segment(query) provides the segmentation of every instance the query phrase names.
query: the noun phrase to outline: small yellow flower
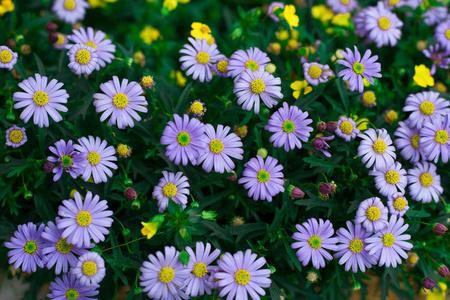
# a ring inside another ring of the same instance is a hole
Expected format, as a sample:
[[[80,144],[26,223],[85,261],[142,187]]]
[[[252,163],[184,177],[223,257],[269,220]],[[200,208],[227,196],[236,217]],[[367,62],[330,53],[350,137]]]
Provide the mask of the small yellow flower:
[[[304,90],[304,95],[308,94],[309,93],[313,90],[311,86],[310,87],[306,80],[303,80],[301,81],[298,80],[294,82],[289,86],[294,90],[293,95],[294,99],[298,99],[302,91]]]
[[[234,133],[238,136],[242,138],[243,138],[247,135],[248,131],[248,127],[245,125],[244,125],[240,127],[237,125],[235,125],[234,128]]]
[[[116,151],[121,158],[126,158],[130,156],[132,151],[126,144],[119,144],[116,149]]]
[[[294,51],[298,50],[301,44],[300,42],[299,42],[295,39],[289,39],[289,40],[286,46],[286,50],[293,51]]]
[[[159,223],[157,222],[150,222],[144,223],[146,222],[141,222],[141,223],[143,227],[141,230],[142,235],[146,236],[148,238],[146,239],[151,239],[156,233],[158,229],[159,225]]]
[[[151,26],[148,25],[144,27],[144,28],[140,33],[140,37],[144,43],[149,44],[161,37],[160,32],[159,30],[154,28]]]
[[[283,41],[289,39],[289,31],[286,30],[282,28],[280,28],[280,30],[276,32],[275,33],[276,37],[279,41]]]
[[[102,0],[88,0],[90,7],[91,8],[103,7],[107,4]]]
[[[169,79],[175,80],[176,84],[180,87],[184,87],[186,84],[186,79],[183,75],[181,71],[177,70],[172,70],[169,77],[171,78]]]
[[[10,0],[0,0],[0,16],[3,16],[4,13],[10,12],[14,11],[15,7],[12,1]]]
[[[387,110],[389,111],[386,111],[384,116],[387,123],[391,125],[398,119],[398,113],[396,111],[392,110]]]
[[[350,20],[351,14],[349,13],[345,13],[347,14],[338,14],[334,16],[333,17],[331,21],[332,24],[338,26],[347,27],[347,29],[350,25],[351,24]]]
[[[415,74],[413,78],[414,82],[418,85],[425,88],[428,86],[434,86],[434,79],[431,75],[430,73],[430,69],[425,66],[425,65],[422,64],[418,66],[415,66]]]
[[[435,89],[440,92],[445,93],[447,93],[448,89],[447,89],[446,85],[441,82],[440,83],[439,81],[435,83],[434,89]]]
[[[174,10],[177,6],[178,5],[178,1],[176,0],[164,0],[163,5],[163,7],[170,11]]]
[[[369,122],[370,121],[366,118],[360,118],[359,120],[357,116],[352,117],[357,125],[357,129],[360,129],[358,130],[363,131],[367,129]]]
[[[273,43],[269,43],[269,45],[267,47],[267,52],[273,53],[277,55],[280,54],[281,48],[281,44],[277,43],[277,42]]]
[[[133,58],[133,62],[136,64],[140,64],[144,61],[145,63],[145,55],[140,51],[138,51],[134,53]]]
[[[299,23],[299,18],[296,14],[296,10],[294,5],[286,5],[283,14],[283,16],[289,25],[292,31],[293,27],[298,27]]]
[[[320,4],[322,5],[316,5],[312,7],[311,12],[314,19],[318,19],[323,23],[325,24],[333,18],[334,14],[326,5]]]
[[[211,30],[208,25],[197,22],[193,22],[191,25],[192,29],[190,33],[192,37],[200,39],[205,39],[209,40],[212,36],[211,34]]]
[[[300,34],[297,30],[293,29],[291,32],[291,39],[293,39],[298,40],[300,36]]]

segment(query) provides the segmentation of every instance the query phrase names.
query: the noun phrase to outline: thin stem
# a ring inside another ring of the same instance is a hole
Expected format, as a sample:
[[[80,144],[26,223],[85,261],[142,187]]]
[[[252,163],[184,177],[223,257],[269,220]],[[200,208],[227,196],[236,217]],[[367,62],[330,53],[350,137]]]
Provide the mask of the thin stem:
[[[124,225],[122,223],[118,218],[113,215],[112,217],[121,225],[123,229],[125,229]]]
[[[431,226],[431,224],[425,222],[419,221],[410,221],[407,223],[414,223],[421,224],[429,226]]]
[[[136,241],[142,240],[142,239],[146,238],[145,236],[140,238],[139,238],[128,242],[123,244],[112,247],[102,250],[100,251],[103,252],[113,249],[127,245]]]

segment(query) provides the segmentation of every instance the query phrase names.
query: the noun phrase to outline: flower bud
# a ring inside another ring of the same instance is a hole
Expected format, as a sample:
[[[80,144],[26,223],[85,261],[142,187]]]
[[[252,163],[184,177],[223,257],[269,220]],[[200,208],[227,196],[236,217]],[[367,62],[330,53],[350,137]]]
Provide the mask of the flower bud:
[[[131,200],[136,200],[137,196],[137,192],[132,188],[127,188],[124,193],[124,194],[126,198],[126,199]]]
[[[244,218],[239,216],[235,216],[231,221],[231,225],[234,226],[239,226],[244,224],[245,222]]]
[[[30,45],[26,44],[25,44],[21,46],[20,50],[23,55],[29,55],[31,53],[31,49]]]
[[[138,200],[133,200],[131,204],[131,209],[134,210],[139,210],[140,208],[140,201]]]
[[[6,116],[6,120],[10,121],[14,121],[15,119],[15,115],[12,113],[8,113]]]
[[[260,148],[259,150],[258,148],[257,155],[258,155],[262,157],[264,160],[268,155],[268,151],[264,148]]]
[[[227,180],[232,181],[236,181],[237,179],[237,175],[235,171],[233,170],[231,171],[232,175],[228,177],[227,176]]]
[[[6,42],[6,46],[12,50],[14,50],[14,49],[16,46],[16,41],[13,39],[8,39]]]
[[[318,188],[320,193],[327,195],[332,193],[333,191],[333,189],[331,185],[325,182],[321,182],[323,183],[320,183]]]
[[[266,65],[265,70],[267,72],[271,74],[273,74],[276,70],[277,69],[275,64],[271,63],[270,63]]]
[[[58,29],[58,25],[57,24],[53,22],[49,22],[49,24],[48,22],[45,28],[47,32],[48,30],[49,34],[50,32],[54,32]]]
[[[24,198],[27,200],[31,199],[33,197],[33,193],[31,192],[32,191],[26,190],[24,194]]]
[[[179,231],[180,236],[184,239],[187,240],[185,239],[189,239],[190,235],[187,229],[185,228],[180,228]]]
[[[234,133],[238,136],[242,138],[243,138],[247,135],[248,129],[246,125],[244,125],[240,127],[237,125],[235,125],[234,128]]]
[[[321,121],[319,123],[318,121],[317,127],[318,131],[323,132],[325,129],[326,131],[327,125],[325,122]]]
[[[52,173],[52,172],[54,168],[55,167],[53,163],[49,161],[46,161],[43,165],[42,169],[48,174]]]
[[[323,194],[319,192],[319,198],[323,201],[325,201],[329,199],[329,194]]]
[[[194,209],[199,207],[199,203],[196,201],[192,201],[190,205],[191,208],[195,208]]]
[[[125,56],[124,61],[127,66],[131,66],[133,62],[133,58],[129,57],[126,57]]]
[[[8,106],[13,106],[14,105],[14,101],[11,99],[9,99],[5,101],[5,105]]]
[[[58,33],[54,32],[53,32],[49,34],[48,37],[48,41],[53,44],[57,42],[58,38]]]
[[[21,34],[19,34],[15,36],[15,41],[18,43],[22,42],[24,40],[24,36]]]
[[[412,268],[413,267],[417,264],[419,260],[419,256],[414,252],[408,252],[408,257],[406,261],[408,266]]]
[[[130,186],[134,183],[133,182],[130,178],[126,178],[124,181],[124,185],[126,186]]]
[[[142,288],[140,287],[136,287],[133,291],[135,295],[142,293]]]
[[[331,133],[333,133],[337,128],[337,123],[333,121],[330,121],[326,123],[326,130]]]
[[[446,231],[447,231],[447,227],[444,225],[439,223],[435,223],[433,227],[433,231],[438,235],[445,235]]]
[[[267,116],[270,114],[270,110],[267,108],[265,107],[261,109],[261,111],[262,115]]]
[[[422,282],[422,287],[425,289],[431,290],[432,292],[433,288],[434,288],[438,286],[434,280],[430,278],[426,277],[428,278],[425,278]],[[426,290],[425,293],[427,294]]]
[[[318,273],[314,271],[309,271],[307,274],[306,278],[309,282],[314,283],[316,283],[317,282],[319,277],[318,278]]]
[[[129,235],[131,231],[130,229],[126,228],[125,227],[122,231],[122,235],[125,236]]]
[[[355,281],[354,280],[351,286],[351,289],[354,290],[360,290],[361,288],[361,284],[359,282]]]
[[[450,274],[449,270],[447,266],[443,264],[440,264],[437,270],[438,274],[444,278],[446,278],[450,276]]]
[[[290,197],[294,199],[303,199],[305,195],[305,193],[299,188],[291,185],[289,193],[290,193]]]
[[[211,220],[213,221],[217,215],[214,211],[202,211],[201,216],[203,219],[207,220]]]

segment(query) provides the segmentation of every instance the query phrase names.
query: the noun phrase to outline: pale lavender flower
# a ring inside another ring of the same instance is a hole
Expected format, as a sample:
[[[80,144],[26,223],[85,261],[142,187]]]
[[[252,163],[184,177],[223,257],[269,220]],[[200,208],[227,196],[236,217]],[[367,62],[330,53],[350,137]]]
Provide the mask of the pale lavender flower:
[[[35,78],[30,77],[17,85],[26,92],[15,92],[12,97],[13,101],[18,102],[14,106],[15,109],[26,107],[21,113],[20,118],[26,123],[33,117],[33,122],[40,127],[49,127],[49,121],[48,114],[56,123],[63,119],[58,111],[66,112],[69,110],[64,105],[69,97],[65,89],[61,89],[63,83],[59,82],[55,79],[52,79],[48,84],[48,78],[39,74],[35,74]]]
[[[224,55],[220,54],[216,57],[216,61],[211,67],[212,71],[214,71],[217,76],[224,77],[230,77],[231,75],[230,71],[228,69],[228,58]]]
[[[79,75],[84,74],[89,75],[97,68],[98,64],[98,57],[96,49],[92,47],[81,44],[74,44],[67,53],[69,57],[69,62],[68,66],[74,74]]]
[[[439,93],[431,91],[414,94],[411,94],[407,97],[403,111],[408,112],[412,112],[409,117],[408,120],[410,126],[419,129],[422,127],[425,122],[431,122],[431,119],[437,117],[446,115],[450,113],[450,102],[442,98],[439,98]]]
[[[396,215],[399,217],[401,217],[408,211],[409,207],[408,202],[404,195],[405,194],[401,192],[397,192],[393,194],[388,196],[387,206],[391,215]]]
[[[285,9],[285,4],[282,2],[275,1],[269,4],[267,11],[267,14],[270,18],[276,22],[280,22],[280,18],[273,13],[278,10],[279,12]]]
[[[303,66],[304,77],[307,82],[313,86],[316,86],[320,84],[320,83],[324,83],[328,81],[334,74],[330,69],[328,65],[322,65],[316,62],[311,62],[313,63],[304,63]]]
[[[435,28],[435,32],[434,37],[437,42],[445,51],[449,52],[450,50],[450,20],[446,20],[441,23]]]
[[[441,185],[441,180],[440,176],[436,172],[437,168],[434,164],[427,162],[422,162],[416,164],[415,168],[408,170],[408,174],[407,176],[409,188],[409,193],[412,199],[424,203],[430,203],[432,200],[437,203],[439,202],[439,196],[443,193],[443,189]]]
[[[378,189],[380,194],[387,197],[393,194],[399,190],[400,192],[404,193],[406,185],[407,185],[406,170],[402,169],[402,165],[398,162],[393,163],[395,164],[388,165],[386,169],[382,170],[371,170],[368,175],[375,176],[375,180],[374,178],[376,188]]]
[[[53,169],[53,173],[56,173],[52,180],[56,182],[62,175],[63,171],[70,174],[74,179],[83,173],[86,166],[86,153],[80,153],[76,151],[72,144],[74,143],[70,139],[67,143],[62,139],[53,144],[55,145],[48,148],[57,157],[51,156],[47,157],[47,160],[54,163],[57,163],[57,166]]]
[[[52,282],[51,282],[49,287],[50,293],[46,295],[48,298],[56,300],[66,300],[70,299],[77,300],[93,300],[97,298],[90,298],[98,295],[99,292],[92,287],[90,288],[81,285],[74,275],[69,273],[70,274],[63,274],[62,279],[58,277]]]
[[[386,7],[382,1],[379,1],[374,9],[367,11],[365,15],[366,17],[365,22],[366,32],[366,36],[372,41],[376,43],[378,48],[380,48],[383,46],[395,46],[401,37],[401,30],[403,23],[395,14],[388,9]]]
[[[356,137],[360,132],[360,131],[357,127],[357,125],[353,119],[352,118],[348,118],[344,116],[341,116],[338,121],[337,123],[337,127],[334,133],[338,136],[342,138],[347,142],[348,142],[356,138]]]
[[[366,164],[366,168],[370,168],[374,164],[374,169],[379,170],[385,170],[389,166],[393,164],[396,158],[395,149],[392,145],[392,141],[386,129],[379,129],[375,130],[369,127],[365,132],[358,135],[362,140],[358,149],[358,157],[362,157],[362,163]]]
[[[394,133],[394,136],[397,136],[398,138],[394,140],[395,145],[397,149],[401,150],[400,154],[402,155],[404,159],[408,160],[412,163],[416,163],[420,160],[426,160],[426,157],[423,152],[419,146],[420,134],[419,129],[410,126],[408,121],[400,121],[398,124],[399,126]]]
[[[439,52],[440,48],[439,44],[435,44],[437,45],[430,45],[428,49],[424,49],[422,52],[425,56],[431,60],[433,64],[431,68],[430,74],[433,75],[437,72],[436,71],[437,67],[444,69],[449,69],[450,59],[449,54],[450,56],[450,52],[448,51],[443,52]]]
[[[434,160],[434,163],[438,163],[439,157],[441,157],[443,163],[448,163],[450,156],[450,116],[448,113],[445,117],[437,116],[431,119],[431,122],[425,122],[420,130],[420,136],[419,145],[423,150],[424,155],[426,155],[428,160]]]
[[[448,10],[446,7],[440,6],[436,6],[438,7],[432,7],[428,9],[422,14],[422,18],[425,23],[430,27],[440,23],[441,22],[448,18]]]
[[[422,0],[384,0],[384,2],[387,8],[390,9],[402,7],[406,7],[405,6],[415,9],[424,1]]]
[[[388,225],[388,209],[386,208],[378,197],[373,197],[365,200],[361,202],[356,213],[355,224],[362,224],[366,231],[370,233],[374,232],[379,231],[384,228]]]
[[[317,137],[312,141],[312,145],[315,150],[320,151],[326,156],[331,158],[331,154],[327,151],[324,149],[329,149],[330,147],[327,143],[327,141],[332,140],[334,139],[334,135],[327,137]]]
[[[357,0],[326,0],[326,3],[331,9],[335,14],[345,14],[353,11],[359,7]]]
[[[12,51],[9,47],[5,46],[1,45],[3,46],[0,46],[0,68],[7,69],[10,71],[14,68],[14,66],[17,62],[18,55],[17,53]]]
[[[64,22],[72,25],[79,21],[83,20],[86,12],[86,8],[90,5],[84,0],[54,0],[51,11],[57,15],[60,20]]]
[[[157,199],[158,203],[159,211],[161,213],[167,209],[170,199],[174,201],[175,203],[180,204],[185,208],[187,203],[189,192],[189,187],[188,178],[184,176],[182,172],[177,172],[176,174],[165,171],[162,171],[163,176],[160,180],[157,186],[155,186],[152,194],[153,198]]]
[[[268,57],[266,53],[262,52],[258,47],[252,47],[246,51],[242,50],[238,50],[232,54],[228,62],[229,63],[227,69],[231,72],[231,76],[235,78],[236,82],[242,74],[248,69],[252,71],[264,70],[265,66],[270,62],[270,58]]]
[[[27,138],[25,128],[22,128],[15,125],[11,126],[6,132],[6,145],[11,147],[16,148],[21,146],[27,142]]]
[[[73,274],[80,283],[82,285],[89,288],[98,288],[100,283],[105,276],[106,272],[104,259],[96,252],[86,252],[78,258],[76,266],[71,268],[70,272]]]

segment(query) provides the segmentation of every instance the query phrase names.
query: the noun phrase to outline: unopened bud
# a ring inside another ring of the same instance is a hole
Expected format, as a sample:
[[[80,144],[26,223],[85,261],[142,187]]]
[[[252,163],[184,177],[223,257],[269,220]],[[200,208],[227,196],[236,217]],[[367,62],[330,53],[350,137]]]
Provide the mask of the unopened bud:
[[[135,200],[133,201],[132,201],[131,205],[131,209],[134,210],[139,210],[140,208],[140,202],[139,200]]]
[[[16,41],[13,39],[8,39],[6,42],[6,46],[12,50],[16,47]]]
[[[444,278],[446,278],[450,276],[450,274],[449,270],[447,266],[443,264],[440,264],[437,270],[438,274]]]
[[[231,171],[232,175],[229,177],[227,177],[227,180],[232,181],[236,181],[237,179],[237,175],[235,171],[233,170]]]
[[[48,41],[53,44],[57,42],[58,38],[58,33],[54,32],[51,32],[48,36]]]
[[[31,49],[30,45],[26,44],[25,44],[23,45],[22,45],[20,50],[23,55],[29,55],[31,53]]]
[[[214,220],[217,215],[218,214],[213,211],[202,211],[201,216],[203,219],[208,220]]]
[[[325,122],[321,121],[319,123],[318,121],[317,127],[318,131],[323,132],[325,129],[326,131],[327,125]]]
[[[142,293],[142,288],[140,287],[136,287],[133,291],[135,295]]]
[[[428,277],[426,278],[422,281],[422,287],[424,288],[432,291],[433,289],[434,288],[438,286],[434,280]]]
[[[190,205],[191,208],[195,208],[194,209],[199,207],[199,203],[196,201],[192,201]]]
[[[331,133],[333,133],[337,128],[337,123],[333,121],[330,121],[326,123],[326,130]]]
[[[354,290],[360,290],[361,288],[361,284],[359,282],[355,281],[354,280],[351,286],[351,289]]]
[[[276,70],[277,69],[275,64],[271,63],[270,63],[266,65],[265,70],[267,72],[271,74],[273,74]]]
[[[129,235],[131,231],[129,230],[131,229],[125,228],[122,230],[122,235],[125,236]]]
[[[15,115],[12,113],[8,113],[6,116],[6,120],[10,121],[14,121],[15,119]]]
[[[438,223],[436,223],[433,227],[433,231],[438,235],[445,235],[446,231],[447,231],[447,227],[445,225]]]
[[[305,193],[299,188],[291,185],[290,193],[290,197],[294,199],[303,199],[305,195]]]
[[[327,195],[332,193],[333,191],[333,189],[331,185],[325,182],[324,182],[320,183],[320,184],[318,188],[320,192],[320,193],[325,194]]]
[[[51,162],[50,161],[46,161],[43,165],[42,169],[48,174],[52,173],[52,172],[54,168],[54,164]]]
[[[137,192],[132,188],[127,188],[124,193],[124,194],[126,198],[126,199],[131,200],[136,200],[137,196]]]
[[[180,228],[179,231],[180,236],[184,239],[187,240],[185,239],[189,239],[190,235],[187,229],[185,228]]]
[[[24,198],[27,200],[31,199],[33,197],[33,193],[31,192],[32,191],[26,190],[24,194]]]
[[[46,28],[45,26],[46,31],[50,32],[54,32],[58,29],[58,25],[57,24],[53,22],[49,22],[48,24],[47,22]]]
[[[264,148],[260,148],[259,150],[258,148],[257,155],[258,155],[262,157],[264,160],[268,155],[268,151]]]
[[[133,182],[130,178],[126,178],[124,181],[124,185],[126,186],[130,186],[134,183]]]

